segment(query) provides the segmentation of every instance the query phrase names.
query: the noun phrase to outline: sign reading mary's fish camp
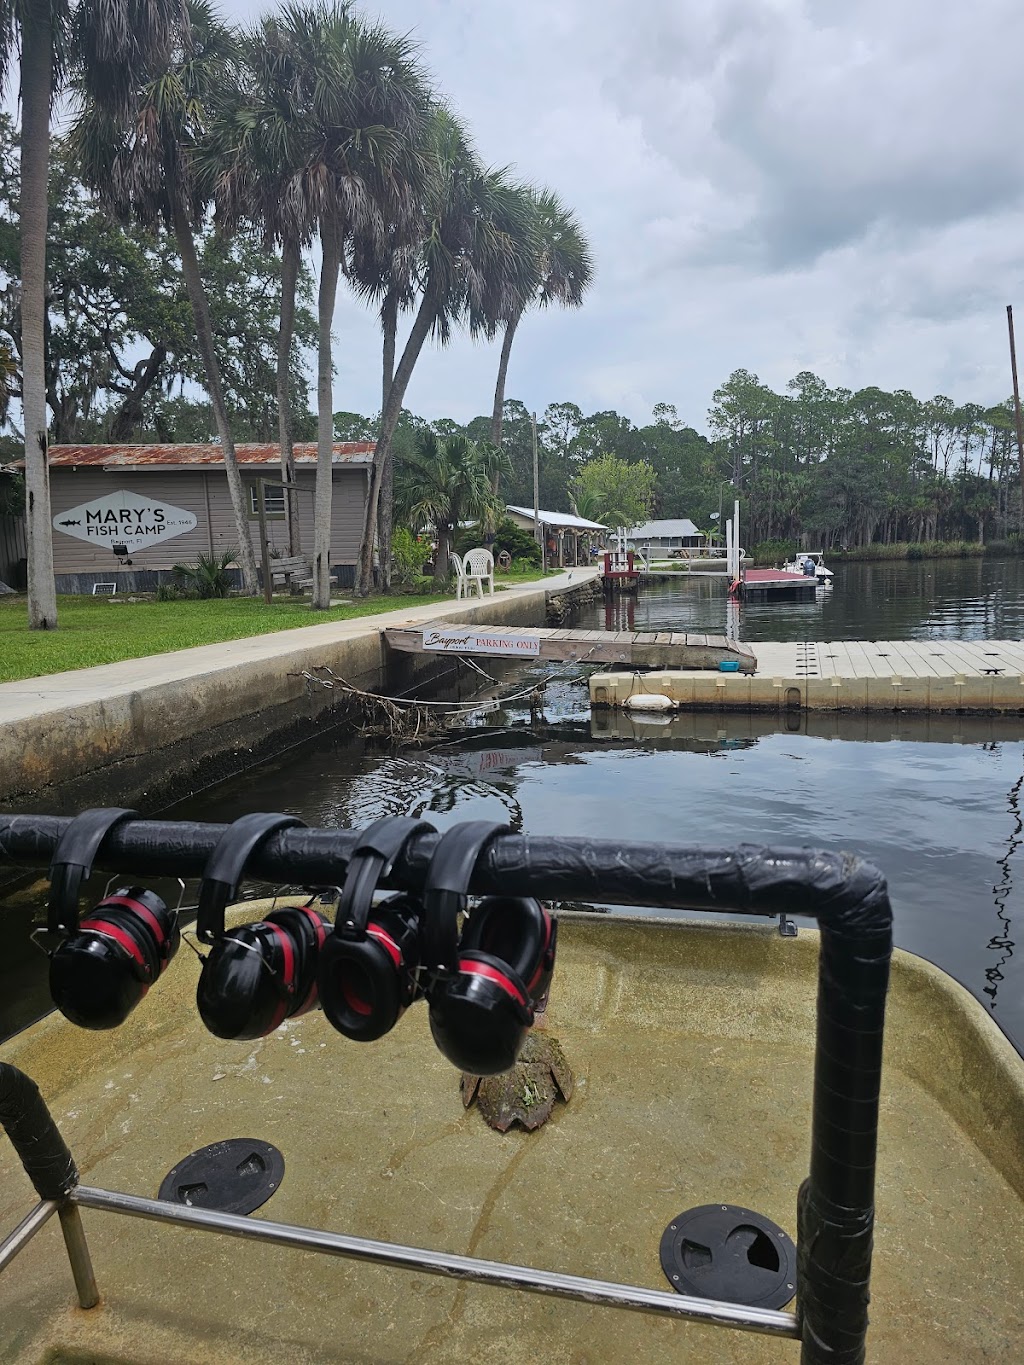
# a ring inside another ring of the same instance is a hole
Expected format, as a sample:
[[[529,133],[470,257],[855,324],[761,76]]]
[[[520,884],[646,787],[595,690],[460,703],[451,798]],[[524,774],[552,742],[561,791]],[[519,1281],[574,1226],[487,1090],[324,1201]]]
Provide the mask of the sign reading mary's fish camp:
[[[130,554],[151,545],[187,533],[196,527],[197,519],[194,514],[169,504],[123,490],[118,490],[58,514],[53,519],[54,529],[84,541],[109,549],[115,544],[124,545]]]

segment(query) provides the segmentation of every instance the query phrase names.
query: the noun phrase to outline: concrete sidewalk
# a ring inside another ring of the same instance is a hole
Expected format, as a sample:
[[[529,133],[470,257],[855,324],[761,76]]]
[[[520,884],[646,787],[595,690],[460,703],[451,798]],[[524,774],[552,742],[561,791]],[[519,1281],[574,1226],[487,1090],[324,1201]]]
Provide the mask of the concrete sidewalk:
[[[509,588],[486,597],[398,607],[390,611],[299,628],[0,684],[0,801],[8,802],[131,759],[140,760],[178,745],[171,763],[179,774],[225,748],[252,751],[274,731],[333,707],[341,698],[323,691],[313,698],[303,673],[324,666],[366,689],[382,686],[386,664],[383,628],[440,619],[490,624],[543,624],[546,599],[593,582],[600,570],[587,566]],[[150,794],[149,789],[138,791],[140,776],[124,774],[122,803]]]

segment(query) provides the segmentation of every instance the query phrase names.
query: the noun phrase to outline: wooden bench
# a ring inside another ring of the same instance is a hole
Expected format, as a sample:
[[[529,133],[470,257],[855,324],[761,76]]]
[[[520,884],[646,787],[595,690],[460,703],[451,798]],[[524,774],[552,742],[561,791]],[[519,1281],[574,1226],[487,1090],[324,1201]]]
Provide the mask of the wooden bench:
[[[298,592],[312,587],[314,582],[311,563],[304,555],[279,557],[270,561],[270,573],[272,584],[287,581],[291,591]]]

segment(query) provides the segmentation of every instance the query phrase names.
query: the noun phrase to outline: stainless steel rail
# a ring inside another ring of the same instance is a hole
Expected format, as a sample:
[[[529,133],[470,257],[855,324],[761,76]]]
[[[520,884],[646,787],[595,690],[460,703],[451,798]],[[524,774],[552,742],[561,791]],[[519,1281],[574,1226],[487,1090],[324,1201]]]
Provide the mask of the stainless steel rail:
[[[9,1235],[0,1244],[0,1271],[1,1273],[57,1211],[59,1206],[56,1200],[42,1200],[35,1206]]]
[[[241,1238],[437,1275],[614,1307],[719,1325],[763,1334],[799,1339],[800,1333],[795,1314],[755,1308],[514,1265],[339,1234],[311,1228],[235,1215],[80,1185],[69,1196],[74,1205]]]

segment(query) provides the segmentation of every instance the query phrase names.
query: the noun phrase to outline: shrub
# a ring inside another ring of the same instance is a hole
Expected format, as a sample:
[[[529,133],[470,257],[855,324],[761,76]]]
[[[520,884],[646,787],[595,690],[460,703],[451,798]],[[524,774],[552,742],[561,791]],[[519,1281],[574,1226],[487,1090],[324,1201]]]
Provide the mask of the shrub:
[[[431,556],[431,548],[428,542],[418,540],[408,528],[400,527],[394,531],[392,542],[392,581],[395,587],[402,591],[413,590],[419,591],[419,581],[423,574],[423,567]]]
[[[232,586],[232,580],[228,567],[234,562],[237,552],[234,548],[218,556],[201,554],[194,565],[176,564],[173,569],[177,586],[185,588],[185,595],[193,595],[202,599],[226,598]]]
[[[789,560],[796,551],[795,543],[791,540],[778,538],[758,543],[749,554],[754,564],[770,566]]]
[[[541,551],[531,532],[519,526],[507,516],[500,519],[495,529],[493,543],[490,547],[496,561],[501,551],[507,551],[512,560],[527,559],[533,567],[539,566],[541,561]],[[483,533],[479,525],[460,529],[456,536],[454,547],[457,553],[463,554],[483,543]]]
[[[163,582],[157,585],[155,593],[155,600],[161,602],[180,600],[197,597],[196,592],[188,590],[185,586],[170,582]]]

